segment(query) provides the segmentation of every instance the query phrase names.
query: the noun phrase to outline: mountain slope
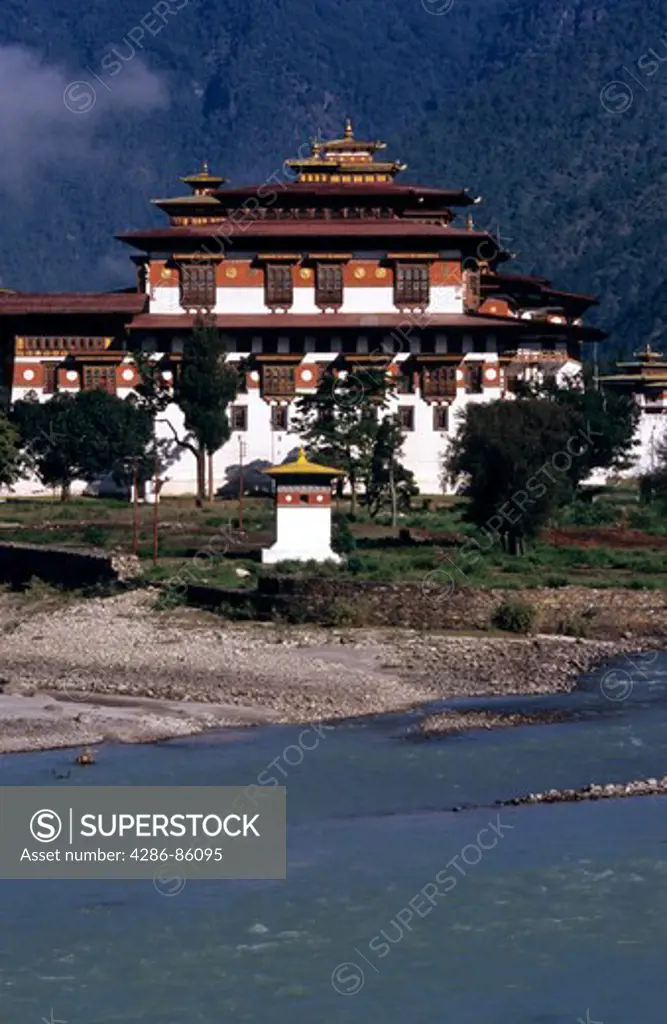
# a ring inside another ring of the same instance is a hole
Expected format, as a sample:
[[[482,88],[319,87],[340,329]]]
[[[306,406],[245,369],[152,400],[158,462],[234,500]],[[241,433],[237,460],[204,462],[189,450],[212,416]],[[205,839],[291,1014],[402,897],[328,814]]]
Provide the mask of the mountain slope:
[[[126,250],[111,238],[116,231],[162,222],[147,200],[179,191],[177,179],[207,156],[215,170],[239,180],[263,181],[314,135],[339,133],[345,114],[353,115],[358,132],[387,139],[392,155],[409,162],[408,178],[482,192],[487,203],[477,211],[478,224],[500,230],[505,244],[520,254],[516,269],[552,276],[560,286],[601,294],[600,322],[627,351],[650,337],[658,344],[666,315],[661,265],[666,213],[667,143],[663,138],[661,114],[667,110],[666,0],[498,0],[455,0],[451,11],[439,16],[445,0],[163,0],[174,12],[162,21],[147,15],[143,0],[120,0],[114,5],[89,5],[86,0],[35,0],[28,19],[23,0],[6,0],[0,38],[0,197],[5,243],[0,261],[0,283],[6,287],[52,289],[119,287],[133,280]]]

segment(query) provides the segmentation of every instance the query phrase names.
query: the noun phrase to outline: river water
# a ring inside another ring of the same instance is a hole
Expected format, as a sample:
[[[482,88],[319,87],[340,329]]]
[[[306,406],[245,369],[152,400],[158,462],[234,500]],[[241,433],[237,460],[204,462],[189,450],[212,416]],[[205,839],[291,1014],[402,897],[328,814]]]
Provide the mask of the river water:
[[[2,784],[45,785],[244,785],[273,776],[288,786],[288,876],[285,882],[124,882],[0,882],[0,1021],[4,1024],[40,1024],[42,1018],[72,1024],[242,1024],[398,1024],[492,1022],[496,1024],[664,1023],[664,958],[667,947],[667,798],[657,797],[500,809],[493,802],[530,791],[667,774],[667,655],[653,663],[619,661],[623,675],[602,693],[600,674],[582,678],[578,692],[560,697],[487,701],[485,706],[575,709],[580,719],[571,723],[474,733],[416,745],[396,738],[415,714],[344,723],[309,737],[303,761],[286,750],[302,729],[269,727],[152,746],[103,748],[94,770],[75,770],[65,779],[73,754],[63,751],[0,757]]]

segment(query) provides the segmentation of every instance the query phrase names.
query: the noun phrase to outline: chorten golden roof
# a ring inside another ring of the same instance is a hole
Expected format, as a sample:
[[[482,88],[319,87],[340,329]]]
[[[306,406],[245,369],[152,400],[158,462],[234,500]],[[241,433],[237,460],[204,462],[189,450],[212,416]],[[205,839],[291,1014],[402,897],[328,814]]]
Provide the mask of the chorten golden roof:
[[[344,475],[343,471],[338,469],[311,462],[307,457],[303,448],[300,448],[298,458],[291,462],[283,464],[261,471],[271,476],[282,475],[321,475],[335,476]]]

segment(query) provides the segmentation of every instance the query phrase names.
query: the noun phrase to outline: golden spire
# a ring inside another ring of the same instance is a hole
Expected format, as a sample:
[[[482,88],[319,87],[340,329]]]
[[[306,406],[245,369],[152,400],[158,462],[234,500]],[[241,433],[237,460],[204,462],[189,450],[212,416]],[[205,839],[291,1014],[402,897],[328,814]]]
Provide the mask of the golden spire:
[[[354,137],[352,123],[351,119],[347,116],[345,123],[345,138],[350,139]]]
[[[469,213],[467,217],[467,228],[470,232],[474,229],[474,226],[472,214]]]
[[[204,159],[202,162],[201,167],[201,174],[204,175],[209,175],[209,165],[208,160]]]

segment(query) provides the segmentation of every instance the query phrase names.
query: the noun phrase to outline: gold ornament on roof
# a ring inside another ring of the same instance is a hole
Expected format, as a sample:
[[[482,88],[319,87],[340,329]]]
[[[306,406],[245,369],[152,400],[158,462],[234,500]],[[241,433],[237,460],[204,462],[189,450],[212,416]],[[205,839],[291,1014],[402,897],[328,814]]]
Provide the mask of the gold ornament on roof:
[[[406,165],[393,161],[376,161],[375,154],[386,148],[386,144],[380,141],[363,141],[355,138],[352,120],[348,117],[345,121],[343,136],[329,141],[312,141],[310,156],[286,161],[286,165],[297,172],[297,180],[301,182],[341,183],[365,181],[366,183],[391,181],[398,172],[405,169]]]

